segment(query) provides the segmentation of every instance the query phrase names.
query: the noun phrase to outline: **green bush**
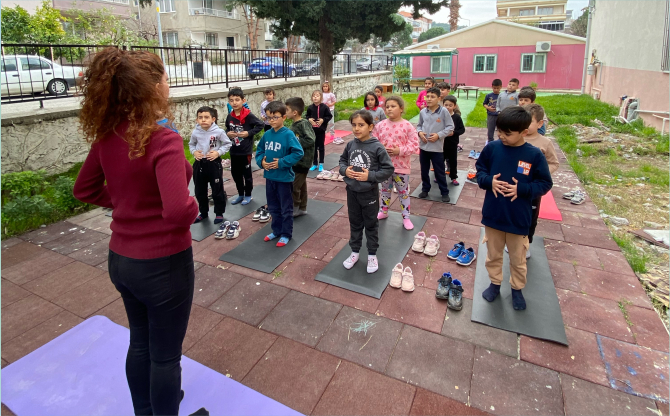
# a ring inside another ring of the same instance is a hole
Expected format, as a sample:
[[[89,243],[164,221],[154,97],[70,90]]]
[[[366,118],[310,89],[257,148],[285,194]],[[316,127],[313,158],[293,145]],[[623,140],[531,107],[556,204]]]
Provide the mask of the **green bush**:
[[[76,180],[66,176],[60,176],[55,181],[53,187],[53,196],[55,208],[62,211],[73,211],[78,208],[86,205],[74,197],[73,192],[73,188]]]
[[[29,197],[37,194],[43,191],[48,184],[46,180],[46,173],[43,169],[39,171],[29,171],[9,173],[2,175],[2,186],[1,184],[3,200],[8,197],[15,198],[22,196]]]
[[[38,227],[43,224],[51,222],[54,212],[54,207],[41,195],[25,196],[21,195],[4,204],[1,215],[2,229],[3,236],[18,234],[24,231]]]

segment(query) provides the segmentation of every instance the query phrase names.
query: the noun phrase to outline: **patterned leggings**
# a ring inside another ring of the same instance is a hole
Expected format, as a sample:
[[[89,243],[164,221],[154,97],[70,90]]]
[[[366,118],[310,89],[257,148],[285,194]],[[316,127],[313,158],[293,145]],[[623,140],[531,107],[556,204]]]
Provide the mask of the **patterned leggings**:
[[[387,212],[390,205],[392,189],[394,185],[399,195],[403,218],[409,218],[410,214],[409,178],[409,174],[394,174],[392,176],[381,184],[381,210]]]

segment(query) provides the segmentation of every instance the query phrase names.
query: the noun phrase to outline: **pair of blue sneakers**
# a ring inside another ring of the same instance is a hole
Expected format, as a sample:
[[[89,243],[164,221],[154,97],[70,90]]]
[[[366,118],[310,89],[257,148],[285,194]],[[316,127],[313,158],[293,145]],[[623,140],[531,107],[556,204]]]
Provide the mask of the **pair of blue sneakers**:
[[[463,301],[462,300],[463,289],[462,284],[458,279],[453,279],[451,273],[448,272],[443,274],[441,278],[438,281],[438,286],[436,290],[436,298],[447,300],[448,309],[458,310],[462,310]]]
[[[476,255],[472,247],[466,249],[464,242],[459,242],[453,246],[453,247],[448,253],[447,257],[450,259],[455,260],[458,265],[465,266],[469,266],[476,259]]]
[[[471,150],[468,156],[468,158],[471,158],[477,160],[479,157],[481,153],[482,152],[476,152],[475,150]]]

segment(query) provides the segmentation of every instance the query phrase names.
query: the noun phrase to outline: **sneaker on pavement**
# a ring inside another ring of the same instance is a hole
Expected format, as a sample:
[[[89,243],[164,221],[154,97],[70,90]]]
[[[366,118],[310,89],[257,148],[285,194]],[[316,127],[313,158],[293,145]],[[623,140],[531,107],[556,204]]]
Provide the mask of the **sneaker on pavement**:
[[[461,282],[457,279],[453,279],[450,285],[448,302],[447,304],[449,309],[458,310],[462,310],[463,305],[462,296],[463,292],[463,288]]]
[[[252,221],[259,221],[261,215],[261,211],[262,211],[264,207],[259,207],[255,212],[252,218]]]
[[[406,292],[413,292],[415,288],[414,284],[414,280],[411,268],[410,267],[406,267],[403,272],[402,275],[402,282],[401,289]]]
[[[402,283],[403,264],[399,263],[393,268],[391,275],[391,278],[389,284],[391,287],[396,288],[400,288]]]
[[[235,221],[230,224],[226,233],[226,239],[234,239],[238,237],[240,233],[241,228],[238,221]]]
[[[404,218],[403,221],[403,225],[406,230],[413,230],[414,226],[410,218]]]
[[[281,237],[277,243],[276,246],[279,247],[283,247],[288,244],[289,240],[287,237]]]
[[[215,239],[222,239],[226,238],[226,234],[231,223],[230,221],[225,221],[225,222],[221,224],[215,234]]]
[[[447,256],[448,258],[456,261],[461,254],[464,249],[465,251],[465,244],[462,242],[458,242],[460,243],[455,244],[451,250],[449,251]]]
[[[378,264],[378,260],[376,255],[368,255],[367,273],[370,273],[368,274],[374,273],[378,270],[379,266]],[[403,276],[404,278],[404,273]]]
[[[248,204],[252,201],[253,197],[249,196],[245,196],[241,204],[243,205],[247,205]]]
[[[428,197],[428,192],[426,192],[422,191],[418,196],[419,198],[424,199]]]
[[[451,181],[452,185],[457,186],[459,186],[459,182],[455,179]]]
[[[429,256],[436,256],[438,252],[440,245],[439,238],[435,235],[431,235],[426,241],[426,245],[423,253]]]
[[[262,223],[268,222],[271,218],[271,216],[266,206],[262,207],[261,208],[261,212],[259,218],[259,222]]]
[[[475,160],[478,160],[479,156],[480,158],[481,152],[476,152],[475,156],[474,157]]]
[[[446,203],[450,202],[450,198],[449,195],[442,195],[441,199],[442,201],[442,202]]]
[[[422,231],[417,234],[416,235],[412,246],[412,250],[416,252],[423,253],[425,248],[426,242],[426,236],[425,232]]]
[[[388,212],[383,210],[379,210],[377,217],[379,221],[380,220],[388,218]]]
[[[436,298],[441,299],[448,299],[449,295],[449,289],[452,281],[452,277],[451,273],[447,272],[442,275],[442,277],[438,281],[438,286],[435,294]]]
[[[231,204],[234,205],[241,203],[244,199],[244,196],[242,196],[238,195],[236,198],[231,201]]]
[[[312,165],[309,170],[312,171],[316,170],[318,166],[316,165]]]
[[[476,255],[474,251],[472,247],[462,251],[460,255],[457,259],[456,261],[458,265],[465,266],[469,266],[476,259]]]
[[[358,262],[359,258],[359,253],[356,253],[352,252],[348,258],[343,262],[343,266],[347,269],[350,269]]]
[[[321,162],[318,167],[319,172],[322,172],[324,170],[323,165]]]

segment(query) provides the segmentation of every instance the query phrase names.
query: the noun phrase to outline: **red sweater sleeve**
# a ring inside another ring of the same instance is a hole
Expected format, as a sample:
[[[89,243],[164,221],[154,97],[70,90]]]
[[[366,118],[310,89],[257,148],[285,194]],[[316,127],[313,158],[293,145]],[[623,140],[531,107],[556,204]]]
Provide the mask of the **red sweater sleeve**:
[[[170,132],[162,141],[160,151],[156,154],[154,162],[156,177],[163,206],[162,217],[167,221],[177,226],[187,227],[191,225],[198,213],[198,206],[196,200],[189,195],[188,184],[190,178],[187,174],[183,145],[181,138],[178,134]]]
[[[97,143],[92,145],[88,155],[79,173],[74,186],[73,193],[76,198],[83,202],[92,204],[108,208],[113,208],[110,195],[106,186],[104,173],[99,158],[99,147]]]

